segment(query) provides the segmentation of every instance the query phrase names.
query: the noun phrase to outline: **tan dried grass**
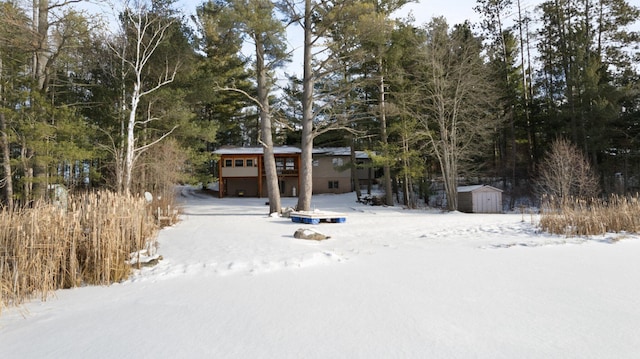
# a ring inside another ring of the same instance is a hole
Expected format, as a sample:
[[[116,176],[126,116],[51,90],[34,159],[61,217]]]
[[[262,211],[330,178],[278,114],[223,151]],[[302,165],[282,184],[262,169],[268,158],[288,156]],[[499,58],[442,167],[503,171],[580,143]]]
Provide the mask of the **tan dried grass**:
[[[606,200],[596,199],[569,199],[545,198],[540,220],[540,226],[542,230],[550,233],[564,235],[569,237],[576,236],[590,236],[624,232],[633,233],[640,233],[640,201],[637,195],[632,197],[626,197],[613,195]]]
[[[128,262],[130,254],[148,246],[150,241],[155,241],[158,227],[153,208],[140,197],[128,197],[105,191],[69,197],[68,209],[62,209],[50,204],[39,203],[30,208],[17,210],[13,212],[0,211],[0,312],[3,307],[21,304],[34,296],[45,300],[53,290],[88,284],[108,284],[124,280],[129,276],[131,268]]]

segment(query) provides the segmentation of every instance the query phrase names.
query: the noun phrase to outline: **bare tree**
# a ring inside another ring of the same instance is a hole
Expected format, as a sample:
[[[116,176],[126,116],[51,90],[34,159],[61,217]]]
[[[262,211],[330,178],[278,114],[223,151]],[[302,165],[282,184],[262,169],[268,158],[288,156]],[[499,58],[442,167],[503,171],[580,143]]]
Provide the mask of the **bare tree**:
[[[142,145],[137,145],[135,141],[139,138],[136,127],[158,120],[154,117],[149,117],[143,120],[138,120],[138,107],[142,98],[156,91],[166,85],[174,81],[178,69],[179,63],[170,64],[166,62],[165,68],[156,79],[147,79],[149,63],[156,50],[165,39],[165,35],[174,22],[172,18],[154,16],[143,0],[135,0],[130,7],[127,2],[123,14],[123,35],[127,41],[122,42],[123,49],[119,49],[114,46],[112,49],[116,55],[131,72],[133,79],[131,91],[126,95],[130,98],[126,126],[123,163],[115,166],[123,170],[122,185],[117,189],[127,194],[130,193],[134,166],[140,155],[154,145],[161,141],[172,133],[176,126],[153,141]],[[133,52],[129,55],[123,48],[130,48]],[[132,42],[126,46],[130,36]]]
[[[424,85],[418,94],[424,107],[416,115],[420,117],[426,133],[427,141],[433,156],[438,160],[443,180],[449,210],[457,210],[457,185],[463,164],[469,161],[492,132],[498,120],[492,113],[491,109],[495,102],[495,89],[482,60],[480,40],[472,34],[468,24],[457,25],[451,33],[444,18],[436,18],[428,26],[428,39],[424,51]]]
[[[592,198],[596,196],[600,189],[598,178],[584,154],[579,150],[577,146],[565,139],[556,139],[553,143],[545,158],[540,165],[539,170],[539,176],[536,182],[540,195],[547,195],[563,202],[573,198]]]

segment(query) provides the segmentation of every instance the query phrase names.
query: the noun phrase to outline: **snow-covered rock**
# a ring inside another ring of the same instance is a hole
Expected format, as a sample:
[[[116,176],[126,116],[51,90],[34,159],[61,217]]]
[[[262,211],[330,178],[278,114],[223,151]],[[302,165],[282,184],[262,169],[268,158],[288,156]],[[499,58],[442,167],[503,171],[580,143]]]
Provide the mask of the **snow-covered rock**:
[[[299,228],[294,234],[294,237],[298,239],[315,240],[319,241],[329,239],[330,237],[324,234],[312,229]]]

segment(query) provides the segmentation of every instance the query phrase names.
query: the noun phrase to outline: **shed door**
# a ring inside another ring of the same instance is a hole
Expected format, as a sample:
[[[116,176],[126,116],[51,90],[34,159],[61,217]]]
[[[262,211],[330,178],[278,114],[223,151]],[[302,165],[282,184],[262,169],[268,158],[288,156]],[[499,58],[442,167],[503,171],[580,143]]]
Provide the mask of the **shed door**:
[[[477,196],[475,196],[473,205],[475,213],[500,213],[499,209],[501,205],[498,192],[492,192],[479,192]]]

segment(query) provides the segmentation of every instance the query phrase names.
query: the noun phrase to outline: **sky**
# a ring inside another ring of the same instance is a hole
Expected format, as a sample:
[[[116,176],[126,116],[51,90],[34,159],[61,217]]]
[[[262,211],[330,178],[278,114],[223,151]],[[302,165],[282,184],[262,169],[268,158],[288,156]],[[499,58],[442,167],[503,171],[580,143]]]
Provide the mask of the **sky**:
[[[463,22],[468,19],[473,21],[478,17],[472,8],[476,5],[476,0],[421,0],[407,4],[397,14],[403,16],[411,12],[415,18],[417,24],[423,24],[428,22],[432,17],[439,16],[444,16],[451,25]],[[189,13],[193,13],[194,9],[204,1],[201,0],[178,0],[179,6]],[[528,9],[532,9],[543,0],[520,0],[523,11]]]
[[[473,9],[476,4],[476,0],[420,0],[413,3],[409,3],[395,14],[398,17],[403,18],[410,14],[415,20],[415,25],[422,25],[428,23],[433,17],[442,16],[446,18],[450,26],[469,20],[473,23],[478,22],[478,16]],[[300,48],[302,41],[301,29],[294,26],[288,30],[288,39],[291,48],[295,48],[291,63],[285,71],[288,73],[297,73],[301,72],[301,67],[302,57]],[[203,2],[202,0],[179,0],[178,7],[184,10],[188,14],[194,14],[195,8]],[[538,4],[543,0],[521,0],[523,11],[528,9],[532,10]]]
[[[473,7],[476,1],[474,0],[420,0],[419,2],[406,5],[402,12],[414,11],[413,12],[418,24],[426,23],[432,16],[445,16],[452,23],[456,23],[463,22],[465,19],[474,17]],[[179,3],[188,11],[193,11],[195,7],[203,2],[200,0],[180,0]],[[533,0],[528,0],[527,3]]]

